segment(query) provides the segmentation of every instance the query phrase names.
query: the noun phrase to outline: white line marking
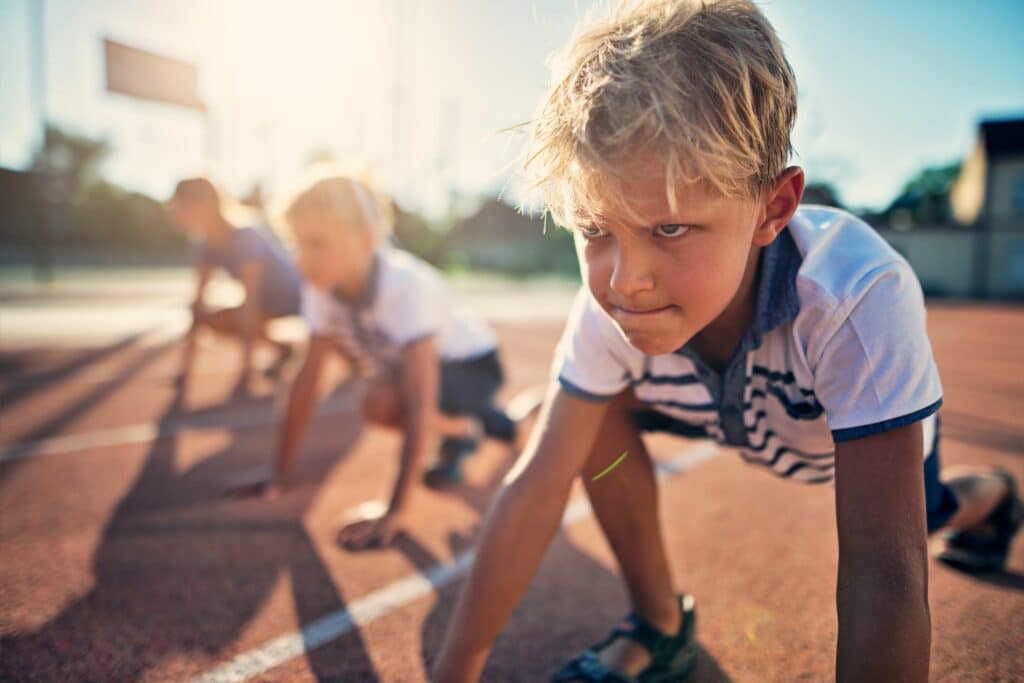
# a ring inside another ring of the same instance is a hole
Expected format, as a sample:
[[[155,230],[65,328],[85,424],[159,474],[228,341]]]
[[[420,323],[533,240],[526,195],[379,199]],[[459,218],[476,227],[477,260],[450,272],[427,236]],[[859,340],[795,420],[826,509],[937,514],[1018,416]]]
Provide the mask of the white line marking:
[[[239,683],[260,675],[376,619],[399,609],[432,591],[438,590],[467,573],[471,567],[476,553],[475,548],[460,553],[451,563],[436,565],[425,572],[411,575],[352,602],[347,608],[330,613],[312,622],[300,630],[276,638],[252,650],[238,655],[229,662],[206,674],[193,679],[193,683]],[[702,442],[672,459],[658,464],[657,470],[659,479],[671,477],[693,469],[711,458],[719,452],[717,445],[711,442]],[[592,512],[587,498],[581,498],[570,504],[563,515],[562,526],[567,527],[589,516]]]
[[[84,450],[150,442],[173,436],[184,429],[236,429],[271,424],[277,422],[276,410],[244,410],[219,412],[201,416],[186,416],[161,423],[155,422],[34,440],[15,442],[4,447],[0,454],[0,463],[32,457],[64,454]],[[317,415],[332,415],[352,411],[356,406],[351,394],[343,394],[323,402]]]

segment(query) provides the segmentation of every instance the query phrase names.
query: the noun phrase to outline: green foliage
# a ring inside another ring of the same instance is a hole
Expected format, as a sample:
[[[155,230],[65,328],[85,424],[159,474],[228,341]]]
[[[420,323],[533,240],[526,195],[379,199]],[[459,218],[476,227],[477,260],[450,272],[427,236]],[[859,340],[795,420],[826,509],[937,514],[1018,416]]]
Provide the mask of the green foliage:
[[[961,167],[960,161],[938,166],[927,167],[920,171],[905,184],[901,192],[885,211],[883,215],[887,222],[892,222],[894,218],[914,224],[940,224],[950,222],[951,216],[949,197],[952,186],[959,175]]]
[[[151,198],[138,193],[128,192],[112,184],[100,181],[81,188],[74,196],[71,208],[72,230],[60,243],[68,245],[149,251],[180,250],[185,246],[185,237],[172,223],[162,205]]]
[[[110,149],[105,140],[95,140],[65,131],[50,123],[45,126],[44,142],[33,159],[32,168],[36,170],[60,175],[68,179],[72,189],[86,182],[99,180],[99,165]]]
[[[395,222],[394,231],[400,247],[437,266],[442,265],[445,238],[447,233],[440,225],[433,225],[419,213],[405,210],[394,205]]]
[[[5,185],[23,190],[10,196],[14,204],[0,223],[0,237],[7,246],[37,248],[87,247],[113,251],[155,253],[170,250],[181,252],[186,241],[183,235],[174,227],[161,204],[150,197],[123,189],[102,179],[99,165],[109,149],[107,143],[67,132],[51,125],[46,130],[43,145],[35,155],[32,171],[26,173],[8,172],[4,177]]]
[[[845,209],[840,197],[837,189],[833,183],[829,182],[815,181],[817,182],[810,182],[806,185],[803,198],[801,203],[808,204],[815,204],[828,206]]]

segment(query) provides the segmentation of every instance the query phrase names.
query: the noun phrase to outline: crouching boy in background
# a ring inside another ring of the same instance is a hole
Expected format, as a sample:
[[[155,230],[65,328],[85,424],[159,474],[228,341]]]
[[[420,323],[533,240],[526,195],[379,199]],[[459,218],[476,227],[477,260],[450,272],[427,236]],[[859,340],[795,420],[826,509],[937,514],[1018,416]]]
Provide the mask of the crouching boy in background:
[[[350,548],[387,544],[414,519],[412,499],[421,475],[430,486],[444,487],[461,481],[461,459],[473,452],[485,434],[514,446],[520,431],[516,421],[493,403],[504,378],[495,336],[486,325],[455,310],[445,281],[430,265],[385,243],[390,227],[385,202],[360,181],[345,176],[323,177],[300,190],[287,204],[283,218],[294,239],[299,267],[307,282],[303,291],[303,312],[312,334],[306,357],[291,390],[277,454],[276,476],[266,489],[266,496],[275,497],[286,485],[291,467],[312,413],[326,357],[339,353],[365,381],[363,416],[373,423],[402,430],[401,468],[389,502],[378,511],[367,512],[341,530],[340,541]],[[429,458],[434,454],[441,439],[439,458],[423,474]]]

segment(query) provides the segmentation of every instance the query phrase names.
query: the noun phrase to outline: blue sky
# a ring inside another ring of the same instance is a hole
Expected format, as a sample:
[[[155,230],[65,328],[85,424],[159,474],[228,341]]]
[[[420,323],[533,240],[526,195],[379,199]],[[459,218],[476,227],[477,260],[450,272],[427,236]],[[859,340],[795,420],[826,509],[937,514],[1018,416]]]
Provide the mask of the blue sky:
[[[45,0],[47,110],[53,121],[78,132],[108,138],[113,150],[103,169],[115,181],[162,197],[182,175],[211,170],[231,191],[242,192],[258,179],[272,191],[296,172],[315,148],[358,154],[370,162],[383,184],[407,203],[434,213],[445,208],[453,189],[464,194],[493,193],[504,186],[522,137],[500,131],[530,118],[549,81],[545,58],[565,42],[578,18],[592,7],[585,1],[520,2],[457,0],[393,0],[377,3],[301,0],[250,2],[243,0]],[[775,0],[760,4],[781,35],[801,86],[800,111],[794,137],[798,158],[813,178],[835,182],[848,204],[883,207],[918,168],[963,157],[970,149],[980,117],[1024,114],[1024,3],[1013,0],[975,3]],[[196,62],[200,65],[202,95],[211,108],[210,126],[193,112],[131,100],[103,92],[102,36]],[[31,93],[31,0],[5,0],[0,11],[0,165],[23,167],[39,133]]]

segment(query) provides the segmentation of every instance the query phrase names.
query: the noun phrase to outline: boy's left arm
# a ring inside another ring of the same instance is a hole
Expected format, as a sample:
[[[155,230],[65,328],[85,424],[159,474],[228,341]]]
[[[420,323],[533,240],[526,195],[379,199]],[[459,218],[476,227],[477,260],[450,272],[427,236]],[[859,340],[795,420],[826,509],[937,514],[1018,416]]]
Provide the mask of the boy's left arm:
[[[252,364],[252,358],[253,344],[260,324],[262,312],[261,308],[263,280],[263,265],[258,261],[249,261],[244,264],[242,270],[242,281],[245,291],[245,298],[242,308],[242,320],[243,368],[242,383],[248,382]]]
[[[411,342],[403,351],[399,391],[404,439],[401,450],[400,469],[387,510],[368,514],[366,518],[342,529],[340,539],[347,547],[355,549],[376,545],[388,545],[408,524],[410,517],[410,495],[421,475],[425,462],[435,441],[437,402],[439,379],[439,359],[433,335]]]
[[[836,444],[836,509],[839,549],[837,600],[839,627],[836,672],[836,681],[927,681],[929,669],[930,621],[927,593],[927,539],[923,476],[923,439],[920,421],[885,432]]]

